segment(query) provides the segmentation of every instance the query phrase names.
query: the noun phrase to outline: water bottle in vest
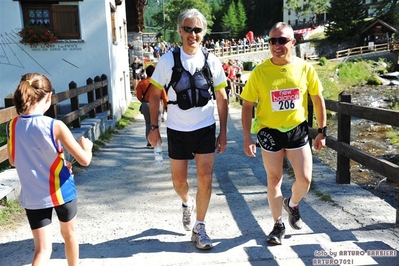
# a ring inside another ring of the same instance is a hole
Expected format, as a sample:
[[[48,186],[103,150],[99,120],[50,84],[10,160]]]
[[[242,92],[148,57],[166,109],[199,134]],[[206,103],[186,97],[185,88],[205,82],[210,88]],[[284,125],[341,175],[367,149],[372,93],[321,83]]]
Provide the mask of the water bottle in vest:
[[[160,167],[161,166],[163,165],[163,160],[162,147],[160,142],[157,142],[156,146],[154,147],[154,151],[155,165]]]

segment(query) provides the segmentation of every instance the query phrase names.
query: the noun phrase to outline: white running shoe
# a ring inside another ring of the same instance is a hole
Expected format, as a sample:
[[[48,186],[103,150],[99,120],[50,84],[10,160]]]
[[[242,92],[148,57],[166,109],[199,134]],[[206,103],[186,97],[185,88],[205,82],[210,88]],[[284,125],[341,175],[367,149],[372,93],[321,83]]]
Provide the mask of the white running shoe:
[[[192,230],[192,216],[194,212],[195,208],[195,200],[192,198],[190,198],[192,202],[192,205],[187,207],[182,205],[182,210],[183,214],[182,219],[183,225],[185,230],[188,231]]]
[[[199,223],[195,228],[197,232],[193,231],[195,230],[193,228],[191,240],[194,242],[196,242],[196,246],[198,249],[205,250],[213,248],[212,241],[205,231],[205,224],[201,223]]]

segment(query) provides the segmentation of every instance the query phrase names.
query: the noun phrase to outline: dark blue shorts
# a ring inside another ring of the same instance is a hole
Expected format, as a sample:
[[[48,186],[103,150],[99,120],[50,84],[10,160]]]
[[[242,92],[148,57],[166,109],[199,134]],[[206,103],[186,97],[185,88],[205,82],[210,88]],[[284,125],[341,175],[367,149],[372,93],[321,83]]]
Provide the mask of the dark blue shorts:
[[[215,136],[216,132],[216,126],[214,123],[213,125],[190,132],[186,132],[178,131],[167,128],[168,146],[168,154],[170,158],[175,159],[181,160],[192,159],[195,157],[195,154],[206,154],[215,152],[216,138]]]
[[[55,209],[58,217],[59,221],[63,222],[67,222],[71,220],[76,216],[77,212],[77,198],[69,202],[59,206],[50,208],[40,209],[30,210],[32,209],[25,209],[26,213],[30,226],[32,230],[41,228],[50,224],[52,220],[52,210]]]
[[[259,144],[264,150],[268,151],[275,152],[279,151],[283,149],[298,149],[309,143],[308,134],[309,130],[307,121],[305,121],[293,129],[289,131],[284,133],[276,129],[266,128],[261,129],[258,133],[257,137]]]

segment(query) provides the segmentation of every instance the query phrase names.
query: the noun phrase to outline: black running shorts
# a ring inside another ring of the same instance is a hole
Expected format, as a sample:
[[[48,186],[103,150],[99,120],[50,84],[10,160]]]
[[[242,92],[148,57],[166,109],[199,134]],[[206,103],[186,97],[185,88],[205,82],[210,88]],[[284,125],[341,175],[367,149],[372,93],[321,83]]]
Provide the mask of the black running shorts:
[[[63,222],[67,222],[71,220],[76,216],[77,212],[77,198],[69,202],[59,206],[50,208],[40,209],[30,210],[32,209],[25,209],[26,213],[30,226],[32,230],[41,228],[50,224],[52,220],[52,210],[55,209],[58,217],[59,221]]]
[[[309,143],[308,134],[309,130],[307,121],[305,121],[293,129],[289,131],[284,133],[276,129],[266,128],[261,129],[257,134],[257,138],[260,145],[264,150],[268,151],[275,152],[279,151],[283,149],[297,149]]]
[[[216,136],[215,138],[216,130],[216,126],[214,123],[213,125],[202,128],[194,131],[188,132],[177,131],[169,128],[167,128],[168,146],[168,154],[170,158],[180,160],[193,159],[196,154],[206,154],[215,152]]]

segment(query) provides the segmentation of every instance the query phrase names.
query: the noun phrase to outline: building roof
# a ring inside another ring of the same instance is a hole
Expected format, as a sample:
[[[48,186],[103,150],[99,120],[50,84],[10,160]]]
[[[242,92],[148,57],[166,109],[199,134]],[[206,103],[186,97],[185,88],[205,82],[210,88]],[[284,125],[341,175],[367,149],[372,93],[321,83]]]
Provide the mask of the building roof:
[[[379,19],[377,19],[361,32],[361,34],[362,34],[366,32],[370,29],[377,24],[380,24],[390,30],[390,31],[398,33],[399,32],[398,29],[397,29],[383,21]]]

